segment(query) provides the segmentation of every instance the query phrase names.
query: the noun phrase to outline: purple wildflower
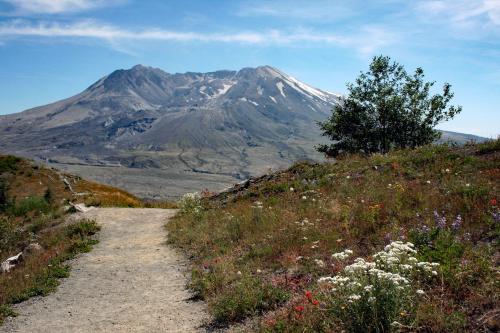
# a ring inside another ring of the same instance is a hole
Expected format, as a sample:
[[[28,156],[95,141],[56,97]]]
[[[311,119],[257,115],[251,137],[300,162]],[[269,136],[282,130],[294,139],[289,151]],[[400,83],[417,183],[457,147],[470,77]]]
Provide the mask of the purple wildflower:
[[[431,230],[430,229],[427,225],[423,224],[420,229],[421,232],[423,233],[427,233]]]
[[[494,221],[496,222],[494,223],[500,223],[500,210],[495,211],[497,212],[492,212],[492,216]]]
[[[454,221],[451,226],[451,228],[455,231],[457,231],[460,227],[462,224],[462,218],[460,214],[459,214]]]
[[[443,214],[443,216],[440,216],[438,212],[435,209],[433,213],[436,224],[440,230],[446,228],[446,218]]]

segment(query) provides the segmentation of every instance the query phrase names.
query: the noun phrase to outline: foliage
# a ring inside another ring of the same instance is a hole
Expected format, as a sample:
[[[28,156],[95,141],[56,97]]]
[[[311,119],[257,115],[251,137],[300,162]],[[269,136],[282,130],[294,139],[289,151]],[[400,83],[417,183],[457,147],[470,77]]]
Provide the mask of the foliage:
[[[451,91],[451,87],[448,83],[444,84],[442,94],[431,95],[431,89],[435,82],[424,82],[424,71],[418,67],[412,76],[405,71],[404,67],[385,56],[378,56],[373,58],[368,71],[362,74],[356,79],[355,84],[348,84],[349,95],[335,107],[330,118],[320,124],[323,134],[335,142],[330,145],[319,145],[318,150],[330,156],[335,156],[341,153],[361,152],[366,154],[378,152],[386,153],[393,148],[413,148],[433,142],[439,137],[440,133],[433,128],[439,123],[452,118],[461,111],[461,107],[447,106],[454,95]]]
[[[18,168],[18,164],[21,160],[20,158],[13,156],[7,155],[1,156],[0,154],[0,174],[7,172],[13,172],[17,170]]]
[[[327,312],[331,322],[339,320],[339,324],[344,326],[351,332],[388,332],[401,326],[409,328],[411,324],[411,315],[416,303],[425,293],[418,285],[419,279],[437,275],[436,267],[440,264],[420,261],[415,257],[417,253],[413,244],[396,241],[386,246],[384,250],[373,255],[374,262],[365,261],[362,257],[355,259],[353,263],[344,267],[340,274],[332,277],[321,277],[318,281],[325,300]],[[341,264],[345,256],[338,257]]]
[[[8,212],[10,215],[17,216],[21,216],[25,215],[30,212],[34,211],[44,213],[48,212],[50,209],[50,204],[44,199],[46,198],[36,196],[32,196],[24,199],[8,208]]]
[[[189,214],[192,213],[200,213],[203,208],[201,204],[201,197],[199,193],[188,193],[184,195],[179,200],[177,204],[179,208],[181,213]]]

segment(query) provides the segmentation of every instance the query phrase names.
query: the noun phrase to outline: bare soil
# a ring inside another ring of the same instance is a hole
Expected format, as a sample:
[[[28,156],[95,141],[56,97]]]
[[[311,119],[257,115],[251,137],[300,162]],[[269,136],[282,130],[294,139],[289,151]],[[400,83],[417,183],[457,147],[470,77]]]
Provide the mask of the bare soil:
[[[38,297],[15,306],[15,311],[19,313],[18,317],[8,319],[0,331],[5,332],[193,332],[204,331],[202,327],[207,318],[204,303],[191,300],[192,296],[186,288],[186,278],[184,274],[187,262],[180,254],[165,244],[165,222],[175,214],[175,210],[151,209],[104,208],[90,210],[82,216],[95,219],[102,227],[98,243],[91,252],[80,256],[71,263],[72,269],[70,277],[62,280],[57,292],[45,297]]]

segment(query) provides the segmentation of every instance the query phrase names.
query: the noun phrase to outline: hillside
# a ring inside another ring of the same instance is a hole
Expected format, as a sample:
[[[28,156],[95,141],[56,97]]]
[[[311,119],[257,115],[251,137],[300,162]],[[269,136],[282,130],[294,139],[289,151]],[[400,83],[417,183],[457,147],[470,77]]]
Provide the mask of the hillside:
[[[230,71],[226,70],[206,73],[168,73],[156,68],[137,65],[130,69],[116,71],[100,79],[81,93],[70,98],[15,114],[0,116],[0,152],[33,158],[83,177],[122,188],[142,197],[155,198],[177,197],[185,193],[202,189],[221,190],[232,184],[269,171],[288,167],[298,160],[322,160],[323,156],[315,151],[314,146],[325,141],[316,122],[325,119],[339,100],[339,96],[310,86],[275,68],[267,66]],[[463,142],[470,138],[466,135],[446,132],[443,138]]]
[[[2,266],[0,273],[0,324],[5,316],[14,315],[8,304],[18,303],[33,296],[44,295],[54,290],[58,284],[58,278],[65,277],[69,274],[69,267],[63,262],[80,252],[87,252],[96,241],[91,237],[100,229],[92,220],[71,220],[69,214],[74,210],[71,205],[82,203],[104,206],[134,207],[144,205],[141,201],[124,191],[85,180],[17,157],[0,155],[0,262],[22,253],[18,260],[13,261],[13,267]]]
[[[469,145],[459,148],[442,145],[430,146],[369,157],[349,156],[335,163],[312,164],[300,162],[287,170],[253,179],[223,193],[201,199],[194,195],[185,196],[181,201],[181,214],[167,225],[170,241],[192,257],[192,289],[207,302],[214,319],[213,326],[223,326],[246,320],[248,331],[277,332],[371,332],[394,331],[443,332],[497,332],[500,324],[500,292],[498,283],[499,229],[500,140],[478,145]]]

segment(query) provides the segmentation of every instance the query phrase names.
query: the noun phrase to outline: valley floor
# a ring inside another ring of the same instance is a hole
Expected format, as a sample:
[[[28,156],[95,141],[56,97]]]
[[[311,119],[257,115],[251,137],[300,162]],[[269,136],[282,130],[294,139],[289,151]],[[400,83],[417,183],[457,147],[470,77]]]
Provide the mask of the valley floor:
[[[206,318],[204,303],[190,301],[192,296],[186,288],[186,281],[182,272],[186,264],[181,255],[165,245],[164,225],[166,220],[175,214],[175,210],[150,209],[100,208],[87,212],[84,217],[94,219],[103,227],[99,236],[100,243],[91,252],[83,255],[75,260],[70,277],[62,281],[56,292],[46,297],[35,298],[14,307],[19,316],[7,320],[4,326],[0,328],[1,332],[197,332]]]

